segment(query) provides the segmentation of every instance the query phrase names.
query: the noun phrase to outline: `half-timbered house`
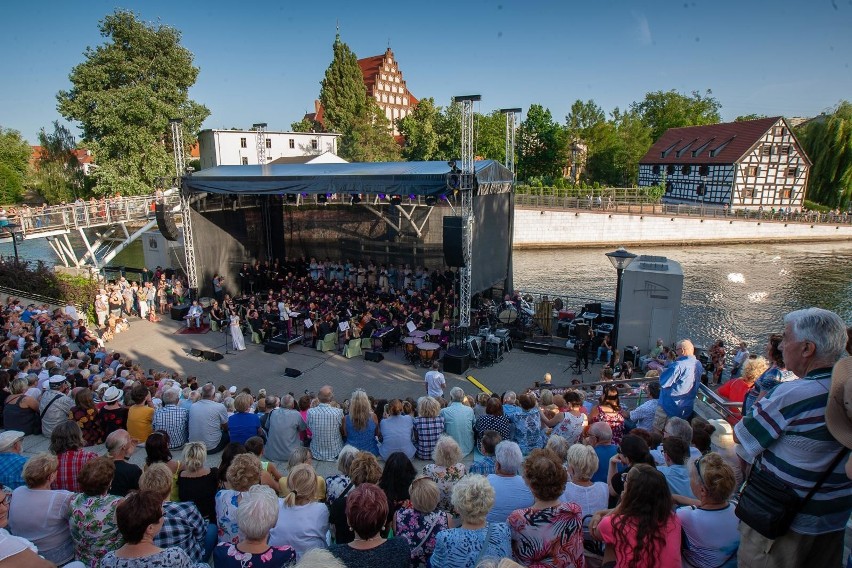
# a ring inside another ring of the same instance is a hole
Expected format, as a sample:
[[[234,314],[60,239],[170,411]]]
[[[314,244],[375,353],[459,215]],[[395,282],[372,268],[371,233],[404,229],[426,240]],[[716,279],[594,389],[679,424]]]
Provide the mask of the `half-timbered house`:
[[[668,129],[651,147],[639,163],[639,186],[665,185],[664,201],[671,203],[694,203],[735,208],[764,209],[801,208],[806,193],[808,174],[811,162],[804,152],[786,120],[782,116],[757,120]]]

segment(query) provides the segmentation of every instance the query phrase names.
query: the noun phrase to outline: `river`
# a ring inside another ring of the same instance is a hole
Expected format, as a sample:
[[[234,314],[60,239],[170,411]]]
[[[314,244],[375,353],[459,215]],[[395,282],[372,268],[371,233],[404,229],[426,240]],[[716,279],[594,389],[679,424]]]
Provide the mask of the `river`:
[[[699,345],[709,345],[714,339],[723,339],[729,345],[742,340],[761,351],[769,333],[782,331],[782,315],[791,310],[812,306],[823,307],[837,312],[848,322],[852,322],[852,243],[830,243],[761,244],[689,247],[639,247],[630,249],[632,253],[665,256],[680,262],[684,273],[684,290],[678,336],[691,338]],[[611,249],[570,249],[514,251],[514,282],[517,289],[556,293],[578,297],[614,299],[616,274],[604,253]],[[43,239],[23,242],[19,247],[20,257],[55,262],[55,255]],[[135,264],[134,259],[141,259],[141,245],[137,252],[133,246],[120,256],[117,263]],[[0,243],[0,255],[12,255],[12,245]]]

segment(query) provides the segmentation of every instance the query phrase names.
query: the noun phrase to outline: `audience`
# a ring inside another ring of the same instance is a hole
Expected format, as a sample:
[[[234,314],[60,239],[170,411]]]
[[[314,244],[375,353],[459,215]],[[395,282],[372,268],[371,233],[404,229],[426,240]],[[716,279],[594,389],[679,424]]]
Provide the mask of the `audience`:
[[[477,417],[474,428],[476,439],[481,441],[482,437],[486,431],[491,430],[498,432],[502,439],[508,440],[512,438],[513,428],[511,419],[505,414],[499,397],[489,397],[486,402],[484,409],[484,414]]]
[[[599,422],[603,422],[609,425],[612,432],[612,444],[619,445],[624,434],[624,415],[620,405],[618,389],[616,385],[605,385],[600,398],[599,403],[592,411],[589,416],[589,423],[592,424]]]
[[[25,435],[37,434],[41,429],[39,418],[40,414],[39,400],[25,393],[29,383],[24,379],[20,378],[12,381],[10,385],[10,396],[7,397],[3,406],[3,426],[7,429],[21,432]]]
[[[22,444],[25,434],[21,431],[7,430],[0,433],[0,485],[12,490],[25,485],[25,481],[23,477],[23,469],[26,462],[27,458],[21,455],[22,449]]]
[[[312,465],[313,461],[311,451],[305,447],[297,449],[292,453],[288,462],[288,467],[291,469],[301,464]],[[315,501],[322,502],[326,500],[326,483],[324,478],[318,474],[315,474],[314,491],[312,496]],[[290,492],[288,485],[288,476],[282,476],[278,481],[278,491],[281,497],[286,497]]]
[[[266,422],[267,438],[265,449],[265,456],[274,461],[283,462],[288,460],[292,452],[298,447],[302,446],[301,436],[307,427],[301,415],[295,408],[295,401],[293,395],[287,394],[281,397],[280,406],[268,413]]]
[[[296,556],[300,557],[310,549],[326,546],[326,534],[329,522],[329,511],[325,503],[316,501],[315,494],[317,474],[309,464],[299,464],[291,469],[287,478],[286,487],[288,494],[281,502],[276,523],[271,530],[269,540],[270,544],[278,546],[291,545],[295,551]]]
[[[84,450],[84,444],[82,432],[76,422],[69,420],[55,426],[50,439],[50,451],[57,456],[58,464],[58,473],[56,479],[52,485],[52,489],[63,489],[73,492],[79,492],[78,475],[85,463],[97,457],[95,453]]]
[[[593,447],[597,455],[599,463],[598,469],[592,477],[592,481],[605,483],[609,482],[608,469],[610,459],[617,454],[618,447],[612,443],[612,431],[609,425],[601,422],[590,425],[586,442]]]
[[[470,469],[470,473],[473,473],[487,476],[496,472],[495,450],[497,445],[502,441],[501,435],[495,430],[485,430],[481,436],[478,448],[482,457],[474,461]],[[489,400],[498,400],[490,398]]]
[[[207,448],[208,456],[222,451],[230,441],[228,434],[228,416],[225,407],[221,404],[215,401],[216,388],[211,382],[201,387],[201,399],[190,406],[188,421],[188,440],[204,443]]]
[[[562,396],[566,406],[566,410],[558,410],[552,417],[548,417],[547,413],[543,407],[540,411],[542,424],[551,429],[550,435],[563,437],[570,444],[576,444],[580,439],[584,430],[588,424],[588,417],[583,411],[583,397],[576,391],[568,391]]]
[[[417,404],[417,417],[414,418],[414,428],[416,440],[416,458],[424,460],[430,460],[439,437],[444,432],[445,426],[444,418],[441,414],[441,406],[437,399],[430,396],[419,397]]]
[[[92,391],[88,388],[80,388],[74,395],[75,406],[72,407],[69,412],[69,418],[75,421],[81,430],[85,446],[91,446],[103,443],[105,436],[98,419],[98,410],[95,405]]]
[[[194,503],[206,523],[206,532],[205,543],[215,542],[217,538],[216,496],[218,489],[218,470],[215,466],[211,468],[206,465],[207,457],[206,447],[201,442],[189,442],[184,449],[183,467],[178,475],[175,483],[178,494],[178,501]]]
[[[162,394],[162,405],[154,411],[152,426],[153,430],[165,432],[168,436],[169,441],[168,450],[174,450],[181,449],[188,441],[188,431],[189,411],[179,406],[180,390],[176,388],[168,388]]]
[[[335,461],[344,444],[343,441],[346,435],[343,409],[330,406],[334,399],[332,386],[327,385],[320,388],[317,397],[320,403],[315,407],[309,409],[307,415],[307,426],[312,434],[310,446],[313,456],[319,461]]]
[[[259,415],[250,411],[254,402],[253,395],[243,392],[234,397],[234,404],[235,412],[228,419],[228,430],[231,443],[245,444],[248,439],[254,436],[266,436],[265,431],[261,428]]]
[[[441,495],[438,508],[454,515],[451,500],[453,485],[467,474],[466,466],[461,461],[462,457],[462,451],[454,438],[444,435],[439,438],[432,455],[434,463],[427,464],[424,468],[423,473],[429,476],[438,485]]]
[[[378,430],[381,441],[379,452],[383,460],[387,461],[388,457],[396,452],[403,452],[409,460],[415,457],[416,448],[412,442],[414,427],[413,417],[403,412],[403,402],[399,399],[392,399],[385,408],[387,414],[379,424]]]
[[[517,443],[510,441],[502,441],[496,446],[495,453],[496,466],[495,473],[487,476],[487,481],[494,490],[495,495],[492,499],[492,503],[487,514],[487,521],[494,523],[503,523],[513,511],[532,506],[535,499],[520,474],[523,462],[523,456]]]
[[[349,411],[345,418],[345,427],[347,435],[346,443],[362,451],[366,451],[379,456],[379,448],[377,442],[378,426],[379,422],[365,391],[357,388],[352,394],[350,401]]]
[[[124,542],[116,521],[116,507],[122,498],[108,494],[115,471],[115,463],[108,455],[87,462],[80,471],[78,478],[81,493],[75,495],[71,502],[69,523],[75,558],[88,566],[97,566],[97,562],[108,552],[119,548]]]
[[[606,483],[592,481],[592,477],[598,468],[598,456],[592,447],[580,444],[575,444],[568,449],[567,457],[569,480],[566,484],[561,499],[565,502],[576,503],[581,508],[584,521],[594,513],[607,507],[609,498],[609,491]]]
[[[537,402],[535,396],[531,394],[526,393],[518,396],[518,401],[520,405],[520,411],[514,413],[510,416],[513,426],[513,439],[519,446],[523,454],[526,455],[533,449],[543,447],[545,443],[545,435],[542,425],[541,415],[537,407]]]
[[[146,440],[153,430],[153,419],[155,410],[150,391],[143,383],[135,383],[130,392],[130,398],[133,403],[128,409],[127,426],[127,430],[133,439],[142,441]]]
[[[440,494],[437,484],[425,474],[420,474],[413,480],[408,490],[410,498],[409,506],[403,506],[396,511],[393,522],[393,528],[395,536],[406,540],[411,551],[410,564],[413,568],[429,566],[429,560],[435,548],[436,537],[439,532],[448,528],[448,519],[446,513],[438,509]]]
[[[125,429],[116,429],[106,437],[106,449],[109,456],[113,459],[115,467],[115,474],[109,491],[111,495],[122,497],[127,495],[130,491],[137,490],[142,471],[140,467],[127,461],[137,448],[136,443]]]
[[[346,488],[330,505],[329,519],[335,542],[339,544],[346,544],[352,542],[355,538],[351,525],[348,521],[347,510],[348,497],[356,488],[363,484],[374,484],[378,482],[381,476],[381,469],[375,456],[367,452],[359,452],[352,460],[349,472],[351,482]],[[385,514],[387,514],[387,505],[385,497]]]
[[[662,444],[666,465],[657,468],[664,476],[673,495],[679,495],[691,498],[696,498],[691,489],[690,475],[686,467],[686,463],[689,458],[689,447],[684,441],[679,438],[670,436],[664,439]]]
[[[226,477],[229,488],[218,491],[216,495],[216,514],[218,530],[218,542],[226,542],[234,544],[238,544],[242,535],[239,531],[237,514],[241,498],[247,493],[252,486],[260,484],[261,478],[261,468],[260,461],[255,455],[248,453],[242,453],[235,456],[227,469]]]
[[[444,420],[444,430],[448,436],[454,439],[460,451],[460,459],[466,456],[474,449],[473,434],[473,428],[475,421],[473,409],[463,404],[465,393],[460,387],[453,387],[450,391],[450,404],[439,412]],[[445,503],[446,499],[441,500]]]
[[[351,482],[349,475],[350,468],[353,460],[359,451],[351,445],[346,445],[341,450],[337,462],[337,470],[340,473],[326,477],[326,504],[329,505],[339,497],[344,492]]]

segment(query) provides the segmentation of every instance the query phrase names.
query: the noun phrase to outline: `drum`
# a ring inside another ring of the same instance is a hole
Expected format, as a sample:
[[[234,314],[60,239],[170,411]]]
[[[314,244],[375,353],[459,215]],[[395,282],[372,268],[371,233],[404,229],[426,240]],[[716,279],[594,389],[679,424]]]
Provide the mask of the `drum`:
[[[431,329],[427,331],[428,336],[431,338],[436,338],[440,337],[441,333],[441,329]]]
[[[417,347],[420,344],[424,342],[423,339],[416,337],[407,337],[402,340],[405,347],[406,353],[412,355],[416,354],[418,350]]]
[[[439,344],[428,342],[422,342],[417,347],[419,351],[421,365],[425,366],[431,366],[432,362],[437,358],[440,348]]]
[[[201,307],[206,309],[210,307],[212,303],[212,298],[208,297],[202,297],[200,298],[199,299],[199,303]]]
[[[517,309],[513,306],[509,306],[498,314],[498,318],[499,322],[505,324],[509,324],[513,323],[517,320],[518,316]]]
[[[426,337],[427,333],[428,332],[417,330],[410,332],[410,336],[418,338],[423,339]]]

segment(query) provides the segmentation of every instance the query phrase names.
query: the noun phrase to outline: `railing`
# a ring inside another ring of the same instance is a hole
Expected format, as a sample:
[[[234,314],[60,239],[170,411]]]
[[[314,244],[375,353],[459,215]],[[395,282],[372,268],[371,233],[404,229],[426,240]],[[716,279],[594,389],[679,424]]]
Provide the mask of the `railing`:
[[[601,195],[587,197],[541,194],[516,194],[515,199],[515,206],[540,207],[575,210],[602,211],[618,213],[653,215],[694,216],[704,218],[735,220],[770,221],[788,223],[852,225],[852,216],[848,213],[821,213],[814,211],[792,211],[788,213],[786,209],[736,209],[732,211],[715,205],[702,205],[665,203],[640,196],[630,197],[626,195],[620,197]]]
[[[122,197],[39,208],[19,208],[16,216],[10,218],[10,222],[17,225],[24,236],[39,236],[39,234],[133,221],[154,218],[154,206],[158,200],[171,207],[178,203],[177,191],[162,197],[151,195],[132,197]]]

